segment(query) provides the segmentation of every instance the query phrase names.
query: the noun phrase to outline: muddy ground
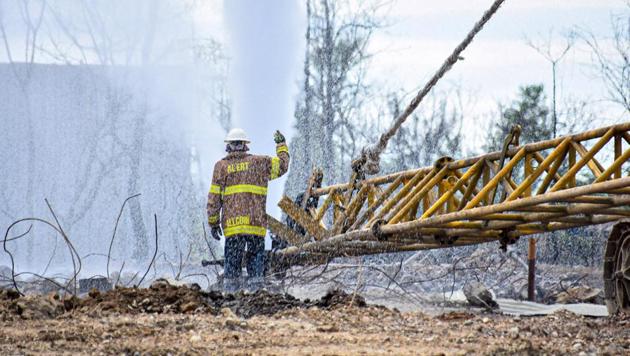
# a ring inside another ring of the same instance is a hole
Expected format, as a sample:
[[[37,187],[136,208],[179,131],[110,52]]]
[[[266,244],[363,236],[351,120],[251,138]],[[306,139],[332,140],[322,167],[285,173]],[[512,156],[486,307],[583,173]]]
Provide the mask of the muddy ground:
[[[630,354],[630,317],[589,318],[563,312],[543,317],[510,317],[491,313],[463,311],[431,316],[418,312],[402,313],[396,310],[366,304],[360,296],[334,291],[317,300],[299,300],[287,295],[274,295],[264,292],[226,296],[216,293],[205,293],[196,288],[171,286],[166,283],[154,283],[153,287],[145,289],[123,288],[104,293],[93,292],[83,298],[62,298],[55,295],[19,297],[14,293],[3,291],[0,295],[0,354],[244,354],[326,354],[330,355],[389,354]]]

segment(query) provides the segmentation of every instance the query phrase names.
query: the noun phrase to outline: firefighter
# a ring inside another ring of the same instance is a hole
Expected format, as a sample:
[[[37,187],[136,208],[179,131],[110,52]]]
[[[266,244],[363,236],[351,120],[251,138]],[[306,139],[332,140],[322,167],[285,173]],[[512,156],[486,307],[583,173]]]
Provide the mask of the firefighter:
[[[225,239],[224,259],[225,257],[223,286],[225,291],[231,293],[235,292],[243,287],[251,291],[259,290],[264,285],[264,253],[266,230],[266,199],[268,182],[281,176],[289,169],[289,153],[284,136],[277,130],[274,135],[276,146],[276,157],[248,154],[249,140],[244,130],[235,127],[228,134],[225,140],[227,155],[215,164],[211,187],[209,192],[207,207],[208,221],[213,239],[220,240],[221,230]],[[241,286],[241,265],[246,248],[250,258],[246,262],[247,278],[245,284]]]

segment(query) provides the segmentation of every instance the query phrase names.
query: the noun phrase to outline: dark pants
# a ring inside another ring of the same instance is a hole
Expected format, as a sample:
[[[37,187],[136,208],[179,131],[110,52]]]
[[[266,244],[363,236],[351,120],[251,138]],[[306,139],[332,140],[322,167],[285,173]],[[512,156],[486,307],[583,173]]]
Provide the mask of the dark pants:
[[[242,262],[246,248],[248,257],[246,262],[246,266],[248,277],[264,277],[264,256],[265,238],[260,236],[246,235],[234,235],[236,236],[226,237],[224,255],[225,260],[224,271],[224,277],[232,279],[241,277]]]

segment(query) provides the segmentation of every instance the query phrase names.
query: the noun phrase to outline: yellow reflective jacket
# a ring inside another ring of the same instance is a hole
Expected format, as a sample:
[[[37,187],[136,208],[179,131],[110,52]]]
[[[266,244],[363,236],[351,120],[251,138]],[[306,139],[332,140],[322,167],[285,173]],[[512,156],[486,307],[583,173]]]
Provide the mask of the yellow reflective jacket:
[[[207,211],[209,226],[222,225],[224,236],[228,237],[236,235],[255,235],[264,237],[266,233],[266,199],[268,182],[285,174],[288,169],[290,156],[286,143],[277,144],[276,151],[277,157],[253,155],[242,152],[232,152],[215,164],[211,188],[208,195]]]

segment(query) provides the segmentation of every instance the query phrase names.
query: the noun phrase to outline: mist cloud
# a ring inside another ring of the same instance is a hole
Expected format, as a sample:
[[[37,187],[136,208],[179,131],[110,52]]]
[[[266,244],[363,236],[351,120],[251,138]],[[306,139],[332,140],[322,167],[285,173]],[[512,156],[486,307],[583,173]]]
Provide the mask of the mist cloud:
[[[245,129],[250,136],[252,153],[261,154],[274,154],[275,146],[272,137],[274,131],[279,128],[289,138],[298,85],[298,80],[303,57],[305,14],[299,1],[290,0],[274,0],[266,1],[230,0],[225,2],[224,9],[225,26],[228,34],[228,49],[231,59],[229,83],[233,105],[233,124]],[[280,198],[283,182],[274,182],[270,188],[268,203],[268,209],[276,209],[275,204]]]

